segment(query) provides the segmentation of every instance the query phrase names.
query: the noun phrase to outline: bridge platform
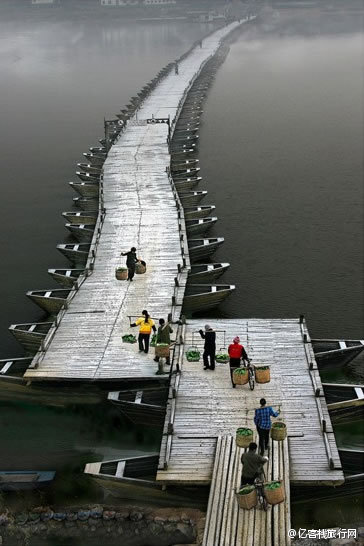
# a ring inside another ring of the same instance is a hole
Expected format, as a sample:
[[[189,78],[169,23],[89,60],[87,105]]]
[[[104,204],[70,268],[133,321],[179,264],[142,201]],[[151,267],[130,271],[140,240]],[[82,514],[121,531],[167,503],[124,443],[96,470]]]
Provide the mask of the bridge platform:
[[[139,354],[137,345],[123,344],[122,335],[137,332],[129,328],[129,316],[139,317],[143,309],[147,309],[152,317],[166,317],[171,310],[179,264],[183,263],[179,226],[182,220],[178,218],[176,197],[165,169],[171,161],[167,142],[168,124],[147,123],[148,118],[176,118],[190,87],[204,65],[217,50],[222,39],[240,23],[234,22],[218,30],[203,40],[203,47],[196,46],[179,64],[179,73],[170,72],[146,99],[108,154],[103,171],[103,197],[106,213],[97,246],[93,271],[85,280],[67,306],[46,350],[37,355],[23,377],[32,380],[141,380],[155,379],[156,366],[152,355]],[[115,268],[126,263],[119,253],[128,251],[133,246],[137,247],[137,255],[147,262],[147,274],[135,276],[133,283],[115,280]],[[182,304],[187,274],[186,268],[180,279],[176,314],[178,319]],[[188,247],[184,255],[188,267]]]
[[[263,396],[273,408],[281,408],[281,416],[287,425],[290,483],[302,485],[338,485],[343,483],[344,477],[336,443],[309,337],[305,323],[297,319],[209,319],[210,324],[217,332],[217,348],[226,346],[238,334],[254,365],[270,365],[271,381],[266,384],[256,384],[254,392],[250,390],[248,385],[232,388],[228,364],[216,364],[216,371],[204,370],[202,362],[189,362],[181,355],[181,372],[168,402],[157,480],[167,484],[211,484],[218,436],[233,434],[240,425],[255,428],[253,421],[255,408],[259,407],[259,401]],[[184,352],[190,346],[196,346],[203,352],[203,341],[197,332],[206,321],[189,320],[186,326]]]
[[[283,442],[270,442],[270,456],[269,461],[265,467],[266,481],[283,480],[285,488],[285,501],[275,506],[269,505],[266,512],[258,505],[250,510],[244,510],[239,508],[236,498],[236,492],[239,488],[242,467],[241,462],[241,456],[245,450],[236,446],[233,436],[219,436],[217,440],[211,487],[207,511],[205,528],[202,546],[287,546],[291,543],[287,533],[291,527],[288,447],[287,440]]]

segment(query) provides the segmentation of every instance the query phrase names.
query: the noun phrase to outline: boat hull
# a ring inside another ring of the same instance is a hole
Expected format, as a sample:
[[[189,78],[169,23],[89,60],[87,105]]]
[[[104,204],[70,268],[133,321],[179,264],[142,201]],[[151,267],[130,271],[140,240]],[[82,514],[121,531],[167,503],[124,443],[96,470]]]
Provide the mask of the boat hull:
[[[60,244],[62,245],[57,245],[57,249],[73,263],[77,266],[80,265],[84,266],[88,260],[89,249],[84,249],[78,245],[74,245]],[[87,245],[88,247],[91,245]]]
[[[21,491],[38,489],[49,485],[53,480],[55,476],[55,472],[53,471],[0,471],[0,491],[16,491],[23,490]]]
[[[195,235],[200,235],[205,233],[213,227],[217,221],[217,217],[210,217],[208,218],[198,220],[195,224],[195,221],[186,221],[186,228],[188,236],[190,235],[194,236]]]
[[[187,207],[197,205],[206,197],[207,193],[205,190],[204,192],[200,192],[180,193],[179,196],[180,200],[182,204],[182,206],[186,206]]]
[[[94,213],[90,212],[66,212],[62,213],[62,216],[66,219],[67,223],[79,225],[80,224],[84,224],[95,225],[97,220],[98,214],[97,210]]]
[[[98,210],[98,199],[80,197],[78,198],[74,198],[73,200],[76,206],[80,207],[82,210],[89,211],[93,211],[93,212]]]
[[[60,310],[65,306],[67,301],[67,297],[61,298],[62,297],[57,297],[42,295],[38,295],[30,291],[26,295],[36,304],[49,314],[52,315],[57,315]]]
[[[85,269],[62,269],[64,270],[58,269],[49,269],[48,272],[54,280],[62,286],[66,288],[72,288],[80,275],[84,273]]]
[[[70,182],[69,184],[77,193],[83,197],[88,198],[98,198],[99,194],[99,183],[97,182],[88,182],[90,183],[83,182],[79,183],[75,182]]]
[[[196,264],[196,272],[194,273],[194,267],[193,265],[191,271],[188,276],[188,283],[193,283],[198,284],[201,282],[208,282],[216,279],[220,277],[230,266],[230,264],[227,263],[223,264],[206,264],[207,270],[197,271],[198,264]],[[213,267],[216,265],[218,267]]]
[[[90,243],[92,240],[94,233],[94,231],[93,226],[78,225],[72,224],[66,224],[66,226],[65,226],[76,239],[82,243]]]
[[[53,324],[51,321],[46,323],[37,323],[26,325],[12,325],[8,328],[12,334],[16,339],[23,347],[27,354],[35,354],[38,350],[40,348],[41,344],[49,330]]]
[[[184,313],[190,313],[202,311],[215,308],[217,307],[226,300],[226,298],[232,294],[236,287],[232,286],[231,287],[221,290],[212,291],[208,292],[201,292],[200,294],[188,295],[184,297],[183,308]]]
[[[212,206],[192,207],[185,207],[184,210],[184,215],[186,220],[191,219],[199,219],[209,217],[214,210],[215,210],[215,205],[210,205]]]
[[[214,254],[219,247],[225,241],[221,240],[223,241],[219,241],[189,248],[189,253],[191,262],[194,263],[201,260],[206,258]]]

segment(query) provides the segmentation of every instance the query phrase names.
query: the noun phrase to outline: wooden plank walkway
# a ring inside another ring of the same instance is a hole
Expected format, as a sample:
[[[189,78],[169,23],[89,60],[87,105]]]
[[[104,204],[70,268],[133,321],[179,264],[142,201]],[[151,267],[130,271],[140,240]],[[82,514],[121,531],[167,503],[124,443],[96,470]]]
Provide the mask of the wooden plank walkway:
[[[248,385],[232,389],[228,364],[217,364],[215,371],[204,371],[202,362],[194,363],[183,359],[177,395],[169,401],[164,439],[162,444],[159,469],[156,479],[165,483],[198,484],[210,484],[212,476],[217,437],[226,434],[234,434],[237,427],[246,425],[255,428],[253,423],[254,411],[259,405],[260,398],[265,397],[268,404],[281,409],[281,416],[287,423],[291,482],[297,484],[340,484],[344,479],[339,456],[318,373],[313,384],[304,342],[305,325],[299,323],[299,319],[208,319],[217,332],[217,347],[226,347],[235,335],[239,335],[255,365],[271,365],[271,381],[267,384],[256,385],[255,390],[251,392]],[[186,329],[184,351],[193,344],[203,351],[203,341],[197,332],[206,321],[189,320]],[[322,413],[324,418],[327,432],[323,434]],[[315,396],[316,387],[321,388],[319,397]],[[170,418],[170,408],[173,404],[173,422]],[[329,468],[331,459],[333,468]]]
[[[204,534],[202,546],[287,546],[291,543],[287,533],[291,527],[288,447],[287,440],[283,442],[270,442],[270,457],[265,469],[266,481],[281,479],[284,481],[285,491],[285,501],[279,505],[269,506],[266,512],[259,505],[249,511],[240,509],[236,497],[236,492],[239,488],[242,468],[241,461],[241,456],[245,450],[236,446],[233,436],[218,436],[217,443]]]
[[[26,372],[25,377],[31,379],[101,379],[155,379],[156,366],[152,359],[153,355],[139,354],[137,346],[122,343],[122,335],[130,332],[128,315],[139,316],[144,308],[154,317],[166,317],[171,309],[178,264],[182,264],[182,259],[176,202],[166,171],[170,158],[167,144],[168,124],[147,124],[147,119],[153,117],[174,118],[186,92],[204,64],[216,52],[221,40],[239,24],[234,22],[204,39],[202,48],[196,47],[179,65],[179,74],[170,73],[149,96],[110,151],[104,165],[103,186],[106,214],[98,244],[94,270],[81,286],[71,301],[46,351],[35,358],[36,366]],[[136,246],[138,255],[147,262],[147,274],[136,276],[133,283],[116,281],[115,276],[115,267],[125,264],[125,258],[120,258],[120,252],[129,250],[132,246]]]

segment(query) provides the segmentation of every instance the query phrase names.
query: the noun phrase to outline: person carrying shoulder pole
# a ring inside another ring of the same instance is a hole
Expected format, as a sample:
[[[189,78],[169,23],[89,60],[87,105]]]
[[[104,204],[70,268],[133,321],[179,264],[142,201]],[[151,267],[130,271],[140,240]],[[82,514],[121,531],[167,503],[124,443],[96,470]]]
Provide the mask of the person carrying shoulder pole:
[[[266,401],[263,397],[260,401],[260,408],[255,410],[254,422],[256,426],[259,437],[259,452],[261,456],[268,449],[269,439],[269,432],[271,428],[271,416],[276,417],[279,415],[280,411],[277,412],[273,410],[271,406],[266,406]]]
[[[140,326],[138,339],[139,347],[139,352],[143,352],[148,353],[149,349],[149,342],[151,331],[156,332],[155,322],[151,319],[147,310],[143,310],[142,313],[143,317],[138,318],[135,322],[129,325],[132,327]]]
[[[137,258],[136,253],[136,248],[132,247],[130,251],[123,253],[121,253],[121,256],[127,256],[126,263],[126,265],[128,269],[128,276],[127,280],[132,281],[135,274],[135,269],[136,265],[140,260]]]
[[[165,323],[165,321],[162,317],[160,320],[159,318],[159,326],[157,332],[156,343],[162,343],[170,345],[171,344],[170,335],[173,331],[173,330],[170,325],[170,322]],[[170,365],[170,356],[166,357],[166,365]],[[156,356],[154,359],[155,362],[159,362],[160,357]]]
[[[261,475],[263,471],[263,465],[267,463],[269,457],[258,455],[256,452],[258,445],[254,442],[249,443],[249,448],[241,457],[241,461],[243,466],[241,478],[241,483],[240,487],[246,484],[254,484],[255,479]]]
[[[233,339],[233,343],[229,345],[228,349],[228,353],[230,358],[229,362],[230,368],[230,372],[231,380],[233,388],[237,387],[236,386],[233,380],[233,374],[234,370],[240,366],[241,359],[243,359],[243,362],[247,361],[249,363],[250,361],[244,347],[240,343],[240,339],[238,335]]]
[[[215,370],[216,341],[216,332],[214,332],[210,325],[206,324],[204,333],[203,330],[199,330],[200,336],[205,340],[204,347],[203,360],[204,366],[204,370],[210,369],[211,370]],[[210,364],[208,363],[210,358]]]

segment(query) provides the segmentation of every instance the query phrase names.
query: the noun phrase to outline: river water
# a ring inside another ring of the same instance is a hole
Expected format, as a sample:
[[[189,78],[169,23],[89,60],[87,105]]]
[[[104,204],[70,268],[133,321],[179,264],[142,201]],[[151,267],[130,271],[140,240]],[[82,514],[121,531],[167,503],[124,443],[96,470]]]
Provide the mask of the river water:
[[[312,337],[363,338],[363,194],[362,16],[347,11],[267,10],[262,21],[244,30],[222,65],[205,104],[200,145],[201,170],[209,195],[205,202],[216,203],[219,220],[214,233],[226,239],[215,260],[229,261],[232,266],[224,278],[239,288],[220,312],[225,316],[284,317],[305,314]],[[40,321],[44,316],[24,295],[27,290],[54,286],[46,269],[68,265],[54,246],[68,240],[60,212],[72,209],[72,193],[67,186],[83,153],[102,136],[104,116],[110,118],[163,66],[181,54],[210,27],[180,23],[131,23],[122,19],[116,10],[112,18],[96,10],[84,12],[56,7],[19,7],[3,2],[0,7],[0,116],[2,209],[0,234],[1,266],[0,358],[22,356],[21,349],[6,330],[10,323]],[[111,407],[102,412],[82,409],[55,410],[16,404],[2,405],[0,427],[3,447],[0,457],[1,468],[53,468],[67,476],[88,461],[158,449],[159,437],[128,425]],[[295,513],[295,521],[329,525],[360,521],[360,499],[355,499],[345,511],[336,504],[332,510],[313,506]],[[362,447],[362,431],[355,427],[350,435],[338,429],[338,441],[349,447]],[[78,499],[89,493],[85,484],[68,485],[56,499]],[[363,367],[351,366],[348,372],[334,377],[347,382],[363,381]]]

